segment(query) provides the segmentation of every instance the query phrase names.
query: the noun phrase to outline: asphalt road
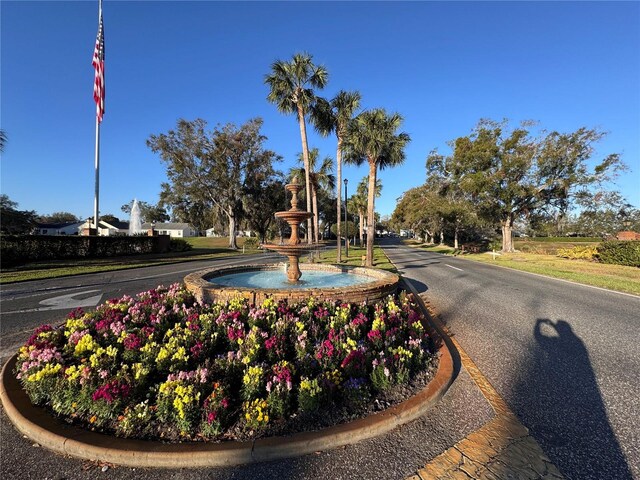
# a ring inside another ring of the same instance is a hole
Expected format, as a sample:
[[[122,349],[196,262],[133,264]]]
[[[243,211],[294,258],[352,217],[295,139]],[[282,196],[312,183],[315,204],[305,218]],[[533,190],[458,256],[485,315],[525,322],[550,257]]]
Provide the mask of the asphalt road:
[[[146,478],[169,479],[198,479],[202,478],[233,479],[257,478],[274,479],[404,479],[438,455],[493,418],[493,411],[467,373],[463,368],[452,386],[439,404],[422,417],[387,434],[354,445],[302,457],[240,467],[184,470],[152,470],[112,467],[103,473],[99,464],[65,457],[51,453],[19,434],[12,426],[3,412],[0,418],[0,475],[1,479],[131,479]],[[0,287],[0,360],[4,363],[28,338],[34,328],[44,323],[59,324],[69,310],[77,306],[90,309],[106,299],[135,294],[162,284],[166,285],[180,281],[190,272],[216,265],[276,262],[282,261],[282,257],[265,255],[251,258],[246,256],[212,261],[196,262],[22,283]]]
[[[640,478],[640,297],[617,293],[419,250],[389,240],[384,244],[387,255],[432,305],[465,350],[506,401],[564,475],[571,479],[615,479]]]

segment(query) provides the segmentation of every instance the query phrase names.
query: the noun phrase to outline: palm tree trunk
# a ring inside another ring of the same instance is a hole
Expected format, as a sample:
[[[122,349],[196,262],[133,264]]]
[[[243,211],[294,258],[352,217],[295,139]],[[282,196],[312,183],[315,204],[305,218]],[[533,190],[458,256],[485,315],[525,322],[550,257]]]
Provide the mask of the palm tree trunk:
[[[315,242],[318,243],[319,241],[319,217],[318,212],[317,195],[317,191],[316,186],[312,184],[311,186],[312,190],[313,200],[313,209],[315,213],[314,222],[314,234]]]
[[[305,187],[307,207],[307,212],[312,212],[311,199],[310,176],[309,160],[308,141],[307,143],[306,127],[304,115],[304,111],[301,104],[298,104],[297,108],[299,125],[302,144],[302,149],[305,172]],[[309,245],[313,243],[313,221],[310,217],[307,221],[307,237]]]
[[[365,266],[373,267],[373,253],[375,230],[375,192],[377,169],[376,163],[373,159],[369,158],[369,175],[368,198],[367,229],[367,245]]]
[[[338,135],[338,140],[336,156],[337,186],[337,255],[336,259],[337,263],[341,263],[341,203],[342,165],[342,139]]]
[[[362,246],[364,242],[363,243],[364,237],[364,230],[365,220],[364,211],[360,210],[359,209],[358,215],[359,213],[359,232],[360,246]]]

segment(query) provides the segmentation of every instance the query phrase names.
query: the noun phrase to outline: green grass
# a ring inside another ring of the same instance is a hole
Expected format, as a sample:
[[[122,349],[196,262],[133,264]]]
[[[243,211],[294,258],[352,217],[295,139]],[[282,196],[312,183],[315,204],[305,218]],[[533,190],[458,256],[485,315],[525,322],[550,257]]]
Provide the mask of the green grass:
[[[573,260],[561,258],[551,254],[523,252],[496,255],[495,261],[492,254],[486,253],[460,255],[457,257],[510,268],[518,270],[576,282],[622,292],[640,295],[640,268],[605,264],[583,260]],[[438,253],[450,254],[454,252],[453,248],[448,246],[428,245],[412,240],[406,240],[402,243],[410,246]],[[561,247],[568,248],[571,244],[584,245],[592,244],[596,242],[576,242],[572,238],[573,242],[561,242]],[[536,241],[528,240],[535,245]],[[519,248],[517,241],[515,248]]]
[[[170,253],[95,259],[76,259],[34,262],[0,272],[0,284],[4,284],[85,274],[171,264],[219,258],[227,256],[242,254],[242,247],[246,239],[240,236],[237,240],[240,251],[227,249],[228,237],[192,237],[184,239],[194,247],[191,251]],[[251,254],[260,252],[260,250],[252,250],[246,249],[243,254]]]
[[[576,246],[598,245],[602,240],[598,238],[576,237],[541,237],[539,238],[514,238],[514,248],[524,253],[555,255],[560,248],[572,248]]]
[[[550,255],[526,253],[502,254],[494,259],[490,253],[465,255],[462,258],[548,276],[622,292],[640,295],[640,268],[616,265],[611,265],[583,260],[569,260]]]
[[[531,242],[536,242],[545,243],[549,242],[556,243],[598,243],[602,241],[602,239],[598,237],[515,237],[514,240],[516,243],[520,242],[524,243]]]
[[[361,247],[349,246],[349,256],[346,258],[344,247],[342,250],[342,260],[341,265],[363,266],[362,258],[366,253],[366,248]],[[374,267],[389,271],[396,273],[396,268],[389,260],[382,249],[378,245],[374,245]],[[336,249],[326,251],[322,251],[320,254],[320,258],[316,260],[319,263],[337,264],[336,259],[337,253]]]
[[[411,246],[416,246],[421,249],[437,253],[446,254],[453,254],[455,251],[455,249],[446,245],[430,244],[426,244],[418,242],[413,241],[412,240],[410,244],[409,241],[405,241],[404,243]]]

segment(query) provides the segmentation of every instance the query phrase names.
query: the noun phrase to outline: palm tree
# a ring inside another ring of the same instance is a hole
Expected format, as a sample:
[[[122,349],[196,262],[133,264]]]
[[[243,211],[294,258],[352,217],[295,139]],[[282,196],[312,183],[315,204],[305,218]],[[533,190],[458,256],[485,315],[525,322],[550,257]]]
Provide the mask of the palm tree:
[[[319,98],[311,110],[311,119],[319,133],[327,137],[331,132],[335,132],[337,139],[336,165],[337,205],[337,262],[341,263],[341,195],[342,173],[342,158],[343,142],[347,134],[349,123],[360,106],[361,95],[358,91],[349,92],[341,90],[330,102],[323,98]]]
[[[319,152],[318,148],[313,148],[309,153],[309,167],[311,171],[309,177],[313,208],[315,213],[314,224],[315,243],[319,242],[319,215],[317,198],[319,189],[333,190],[335,187],[335,177],[332,173],[333,169],[333,162],[332,158],[328,156],[323,160],[320,168],[316,171],[316,165],[319,156]],[[291,169],[291,175],[307,175],[302,169]],[[303,155],[298,153],[298,160],[303,163]]]
[[[396,133],[402,122],[402,117],[397,113],[389,114],[383,109],[375,109],[359,114],[350,125],[346,141],[344,145],[345,162],[359,165],[366,161],[369,163],[368,208],[367,217],[369,221],[367,228],[367,241],[366,266],[373,267],[373,249],[375,230],[375,189],[377,178],[377,170],[402,164],[405,158],[404,148],[410,141],[409,135],[403,132]]]
[[[302,150],[304,162],[307,206],[307,211],[312,212],[310,186],[309,152],[306,131],[305,117],[316,98],[312,88],[323,89],[328,79],[328,71],[322,66],[316,66],[312,61],[312,56],[306,53],[298,53],[293,56],[290,62],[278,60],[272,64],[270,74],[266,75],[265,82],[271,88],[267,100],[277,105],[279,111],[286,114],[297,113],[302,145]],[[308,231],[312,232],[312,220],[311,217],[308,221]],[[308,242],[312,244],[312,236],[308,234]]]
[[[369,221],[366,217],[369,177],[364,177],[358,185],[356,195],[352,196],[349,202],[353,206],[359,217],[359,231],[360,245],[363,244],[365,222],[368,226]],[[382,186],[380,179],[376,180],[375,193],[375,197],[379,198],[381,194]]]

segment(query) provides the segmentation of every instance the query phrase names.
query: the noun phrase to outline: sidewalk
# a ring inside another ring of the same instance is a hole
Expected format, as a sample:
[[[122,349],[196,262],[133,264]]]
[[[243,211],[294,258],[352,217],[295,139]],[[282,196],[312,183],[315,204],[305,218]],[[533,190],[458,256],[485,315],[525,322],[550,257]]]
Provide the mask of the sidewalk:
[[[564,478],[533,437],[529,435],[528,429],[524,427],[455,339],[449,336],[458,351],[463,368],[467,371],[495,412],[496,417],[481,428],[453,446],[427,464],[406,480],[458,479],[515,480],[539,479],[552,480]]]

